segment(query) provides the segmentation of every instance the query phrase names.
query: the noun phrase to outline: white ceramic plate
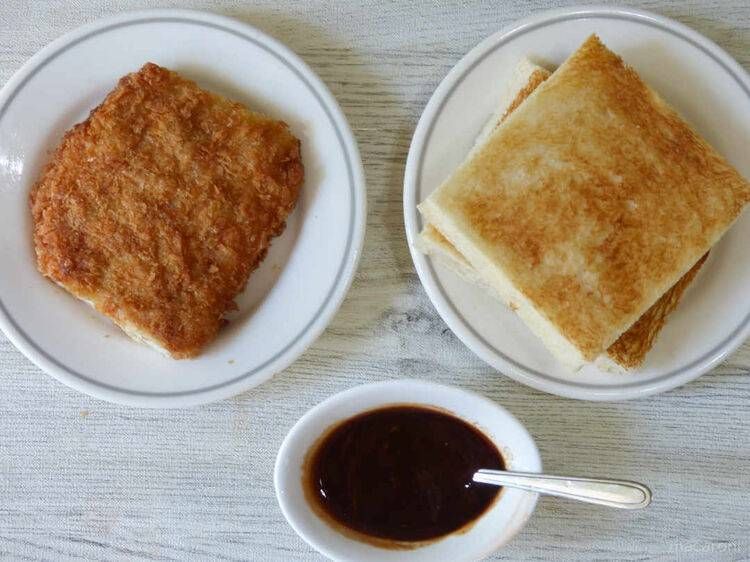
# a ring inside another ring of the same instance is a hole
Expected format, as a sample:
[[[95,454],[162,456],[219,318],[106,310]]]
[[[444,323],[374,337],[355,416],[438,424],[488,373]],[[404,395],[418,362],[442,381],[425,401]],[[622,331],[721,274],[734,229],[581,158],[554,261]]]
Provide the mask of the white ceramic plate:
[[[159,407],[187,406],[225,398],[257,385],[288,366],[316,339],[334,315],[352,280],[360,254],[365,225],[365,190],[362,168],[354,138],[339,107],[320,79],[289,49],[254,28],[231,19],[199,12],[176,10],[159,10],[121,14],[75,30],[34,55],[0,91],[0,325],[8,337],[29,359],[62,382],[92,396],[124,404]],[[85,118],[125,74],[136,70],[149,60],[174,69],[204,86],[286,122],[301,140],[306,177],[300,200],[282,236],[274,241],[269,254],[238,300],[240,310],[217,340],[196,360],[174,361],[133,342],[109,321],[40,276],[35,269],[27,198],[29,190],[65,130]]]
[[[744,175],[750,178],[750,77],[729,55],[703,36],[672,20],[638,10],[611,8],[565,8],[525,19],[481,42],[453,68],[434,93],[419,122],[410,149],[405,175],[404,208],[407,235],[416,270],[433,304],[454,333],[485,362],[518,381],[544,391],[568,397],[593,400],[620,400],[649,395],[676,387],[708,371],[739,346],[750,335],[750,291],[746,290],[750,272],[750,216],[746,213],[712,251],[708,261],[666,325],[640,372],[624,375],[603,372],[591,366],[576,374],[565,372],[512,311],[416,251],[413,242],[424,224],[415,207],[461,163],[485,121],[491,116],[501,86],[520,58],[527,56],[546,65],[558,65],[578,47],[588,35],[595,32],[701,132]]]
[[[538,494],[510,488],[504,489],[499,499],[465,532],[453,534],[435,542],[410,550],[387,550],[354,540],[335,530],[316,515],[305,499],[302,484],[302,469],[305,457],[316,440],[332,425],[368,410],[395,404],[419,404],[443,409],[476,426],[494,443],[502,454],[509,470],[541,473],[542,465],[538,450],[532,438],[518,420],[493,401],[462,389],[421,381],[407,379],[358,386],[333,396],[308,411],[289,432],[279,450],[275,465],[274,482],[278,502],[289,523],[300,536],[325,556],[334,560],[349,560],[361,562],[423,562],[449,560],[456,562],[482,559],[512,539],[524,526],[536,506]]]

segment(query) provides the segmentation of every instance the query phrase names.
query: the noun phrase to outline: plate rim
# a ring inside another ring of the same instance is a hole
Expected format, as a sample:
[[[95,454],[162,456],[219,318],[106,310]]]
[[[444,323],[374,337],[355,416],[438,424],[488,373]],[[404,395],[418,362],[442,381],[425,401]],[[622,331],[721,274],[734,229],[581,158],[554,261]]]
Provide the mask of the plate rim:
[[[205,404],[228,398],[261,384],[289,366],[320,336],[338,311],[352,284],[361,257],[366,227],[367,203],[365,177],[357,143],[347,119],[333,95],[322,80],[299,56],[281,42],[251,25],[233,18],[199,10],[179,9],[144,9],[115,14],[77,27],[51,42],[32,56],[17,70],[0,90],[0,117],[36,71],[58,54],[95,33],[106,32],[109,28],[135,24],[146,20],[179,21],[206,25],[216,30],[235,35],[252,42],[275,56],[302,79],[317,98],[330,121],[346,158],[352,198],[350,209],[349,244],[339,265],[339,273],[317,311],[299,333],[274,356],[248,371],[220,384],[185,391],[156,393],[118,388],[77,373],[49,355],[20,328],[8,313],[0,297],[0,328],[15,347],[42,370],[67,386],[95,398],[122,405],[153,408],[178,408]]]
[[[518,35],[541,26],[561,21],[591,18],[609,18],[648,24],[663,32],[671,33],[702,50],[727,71],[750,96],[750,76],[733,58],[714,42],[682,23],[649,11],[632,8],[591,5],[560,8],[541,12],[515,22],[503,28],[481,41],[457,62],[440,83],[432,95],[420,118],[411,142],[405,170],[403,200],[405,226],[409,250],[419,278],[430,300],[443,320],[458,338],[483,361],[501,373],[523,384],[541,391],[568,398],[596,401],[620,401],[649,396],[670,390],[693,380],[714,368],[750,336],[750,314],[714,349],[688,364],[670,373],[660,375],[653,380],[628,383],[616,386],[602,386],[555,379],[522,364],[505,355],[487,342],[459,312],[452,301],[445,295],[434,271],[432,261],[415,247],[415,238],[421,228],[421,217],[417,210],[417,189],[421,181],[422,157],[435,120],[442,109],[443,103],[469,71],[494,48]]]

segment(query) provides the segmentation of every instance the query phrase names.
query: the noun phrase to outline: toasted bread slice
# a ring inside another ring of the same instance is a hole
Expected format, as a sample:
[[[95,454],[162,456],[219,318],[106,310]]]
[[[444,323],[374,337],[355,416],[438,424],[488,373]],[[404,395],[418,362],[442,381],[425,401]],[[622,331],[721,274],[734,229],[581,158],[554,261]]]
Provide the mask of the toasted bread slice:
[[[664,294],[626,331],[607,349],[606,357],[597,358],[598,365],[608,370],[633,369],[641,365],[646,355],[650,351],[659,332],[666,322],[668,315],[676,308],[685,292],[696,276],[708,257],[707,252]]]
[[[485,125],[475,141],[475,149],[487,140],[492,132],[543,82],[551,75],[550,71],[523,57],[516,65],[510,79],[506,82],[501,90],[501,95],[494,113]]]
[[[250,111],[243,106],[206,91],[172,71],[149,63],[136,73],[125,76],[88,119],[68,132],[33,189],[30,198],[37,263],[39,271],[107,316],[133,337],[177,358],[194,357],[216,336],[225,313],[235,308],[234,299],[243,289],[250,274],[264,257],[272,239],[283,231],[286,219],[296,203],[303,178],[299,141],[284,123]]]
[[[467,281],[481,287],[497,297],[490,284],[484,281],[479,274],[466,259],[440,231],[428,222],[424,227],[416,241],[417,248],[423,253],[429,255]]]
[[[657,336],[666,322],[668,316],[678,305],[685,291],[695,277],[709,254],[705,254],[696,264],[607,349],[606,355],[596,359],[598,367],[613,371],[626,371],[639,367],[652,347]],[[481,145],[495,128],[539,85],[552,74],[549,71],[532,63],[526,59],[522,59],[517,66],[511,79],[504,87],[498,108],[477,138],[475,148]],[[494,296],[499,297],[490,285],[480,278],[477,272],[452,244],[432,225],[427,223],[421,233],[417,243],[421,251],[432,256],[466,280],[481,287]],[[514,303],[505,303],[514,308]]]
[[[736,219],[750,198],[750,185],[621,60],[592,35],[552,76],[538,87],[461,167],[420,205],[420,210],[495,290],[517,306],[519,315],[562,363],[575,370],[604,352],[705,254]]]
[[[510,77],[502,86],[499,99],[494,112],[475,139],[474,145],[467,158],[480,148],[490,135],[506,118],[517,107],[545,80],[551,75],[550,71],[525,58],[521,58],[517,63]],[[498,297],[490,284],[486,283],[466,259],[456,248],[434,225],[427,222],[416,241],[419,250],[433,257],[468,281],[478,285]]]
[[[666,292],[626,331],[607,349],[605,355],[598,357],[595,361],[601,369],[616,372],[625,372],[638,368],[643,362],[647,354],[653,346],[657,336],[665,324],[668,317],[676,308],[685,292],[692,282],[708,257],[707,252],[682,278]],[[431,256],[469,282],[476,285],[502,301],[504,297],[496,291],[494,287],[481,278],[477,272],[458,250],[431,224],[427,224],[421,233],[417,243],[421,251]],[[514,311],[518,309],[518,305],[512,301],[503,303]]]

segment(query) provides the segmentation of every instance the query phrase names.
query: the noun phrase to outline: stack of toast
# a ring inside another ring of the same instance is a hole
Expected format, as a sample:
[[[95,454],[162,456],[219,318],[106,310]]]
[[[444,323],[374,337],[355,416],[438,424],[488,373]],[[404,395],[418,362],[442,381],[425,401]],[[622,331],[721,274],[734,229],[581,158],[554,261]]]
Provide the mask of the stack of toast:
[[[710,249],[736,220],[750,199],[750,184],[596,36],[592,36],[553,73],[526,60],[520,62],[494,114],[460,167],[418,207],[426,222],[419,241],[420,248],[478,286],[483,287],[515,311],[560,362],[573,372],[592,361],[609,370],[632,370],[641,365],[667,319],[706,260]]]

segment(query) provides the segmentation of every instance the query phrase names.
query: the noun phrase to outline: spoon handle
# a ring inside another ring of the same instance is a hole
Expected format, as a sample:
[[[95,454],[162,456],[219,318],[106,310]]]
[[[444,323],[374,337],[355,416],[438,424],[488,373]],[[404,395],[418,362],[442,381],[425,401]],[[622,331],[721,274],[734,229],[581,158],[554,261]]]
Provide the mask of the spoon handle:
[[[642,484],[630,481],[593,478],[585,478],[547,475],[532,473],[511,472],[485,469],[480,469],[472,476],[475,482],[511,487],[553,496],[562,497],[584,502],[626,509],[637,509],[646,507],[651,501],[652,495],[650,490]]]

